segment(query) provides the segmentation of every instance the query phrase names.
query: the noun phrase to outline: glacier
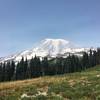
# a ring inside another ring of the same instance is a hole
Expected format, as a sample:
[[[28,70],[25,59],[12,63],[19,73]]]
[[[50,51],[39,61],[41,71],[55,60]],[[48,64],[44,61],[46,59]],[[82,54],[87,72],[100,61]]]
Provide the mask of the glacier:
[[[9,56],[3,57],[0,58],[0,62],[3,62],[12,61],[12,60],[16,62],[20,61],[22,58],[22,56],[25,60],[27,58],[29,60],[36,55],[37,56],[41,58],[42,59],[44,57],[52,58],[59,57],[66,57],[70,54],[73,54],[78,56],[82,56],[83,54],[83,52],[89,52],[90,48],[83,48],[79,47],[71,42],[67,40],[61,39],[52,39],[46,38],[48,39],[45,39],[41,41],[36,45],[39,45],[34,47],[34,48],[27,50],[25,50],[23,51]]]

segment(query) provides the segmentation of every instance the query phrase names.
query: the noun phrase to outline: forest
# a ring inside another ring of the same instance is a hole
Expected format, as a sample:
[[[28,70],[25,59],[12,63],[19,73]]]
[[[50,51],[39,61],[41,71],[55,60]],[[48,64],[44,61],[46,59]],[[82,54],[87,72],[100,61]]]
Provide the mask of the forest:
[[[41,61],[40,58],[36,56],[30,60],[27,60],[27,58],[24,58],[22,57],[21,61],[16,64],[14,61],[10,61],[2,63],[0,63],[0,82],[10,81],[19,80],[29,79],[43,76],[58,75],[67,73],[80,72],[96,65],[100,64],[100,48],[96,49],[98,50],[92,50],[90,49],[89,53],[83,52],[83,56],[81,57],[76,56],[74,55],[70,55],[69,53],[69,56],[65,58],[59,57],[61,58],[57,58],[57,57],[50,60],[49,61],[47,57],[44,57]]]

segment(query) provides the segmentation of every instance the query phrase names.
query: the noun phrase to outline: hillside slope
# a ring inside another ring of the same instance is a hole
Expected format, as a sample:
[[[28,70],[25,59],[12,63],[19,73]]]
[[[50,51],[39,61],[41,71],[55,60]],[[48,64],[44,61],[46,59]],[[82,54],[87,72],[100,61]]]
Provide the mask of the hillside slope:
[[[10,82],[0,83],[0,100],[100,100],[100,65],[99,65],[95,67],[82,72],[80,72],[68,74],[57,76],[50,76],[42,77],[34,79],[20,81]]]

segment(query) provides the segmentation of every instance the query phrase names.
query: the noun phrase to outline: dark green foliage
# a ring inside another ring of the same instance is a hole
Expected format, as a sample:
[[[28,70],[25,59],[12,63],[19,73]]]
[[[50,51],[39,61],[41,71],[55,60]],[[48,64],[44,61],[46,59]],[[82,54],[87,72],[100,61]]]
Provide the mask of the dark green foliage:
[[[10,62],[5,63],[1,64],[0,65],[0,81],[11,81],[13,77],[15,69],[15,64],[12,60],[11,64]]]
[[[96,64],[100,64],[100,48],[98,48],[97,51],[96,57],[97,59]]]
[[[5,62],[2,66],[2,81],[6,81],[5,78],[5,73],[6,69],[6,65]]]
[[[33,77],[37,77],[41,75],[41,63],[39,58],[35,56],[35,57],[30,60],[29,66],[28,71],[29,69],[30,75],[28,75],[32,78]]]
[[[30,77],[33,77],[34,73],[33,74],[34,70],[34,61],[33,56],[31,60],[30,59],[30,64],[29,69],[28,69],[30,73]]]
[[[62,74],[63,72],[63,64],[62,66],[63,61],[61,60],[64,58],[56,58],[56,62],[57,70],[56,69],[57,73],[55,74]]]
[[[0,81],[4,80],[3,79],[3,71],[2,64],[0,64]]]
[[[94,67],[97,63],[96,64],[97,59],[96,55],[97,57],[97,52],[95,51],[93,51],[93,65]]]
[[[67,73],[78,72],[94,66],[98,64],[100,64],[100,50],[98,47],[97,51],[92,51],[91,49],[89,53],[84,52],[83,55],[83,57],[79,57],[74,55],[70,55],[69,53],[69,56],[65,58],[54,58],[50,60],[47,59],[47,57],[44,57],[41,61],[40,58],[36,56],[30,60],[27,60],[27,58],[24,60],[23,56],[21,60],[21,61],[17,63],[17,64],[16,66],[14,61],[1,64],[0,65],[0,81],[6,81],[17,80],[21,80],[31,78],[38,77],[46,75],[54,75]]]
[[[43,58],[41,66],[41,70],[42,76],[47,75],[49,75],[49,70],[50,72],[48,62],[48,60],[46,56],[45,58]]]
[[[26,78],[27,74],[26,76],[28,64],[27,63],[27,58],[24,62],[24,58],[22,56],[22,60],[17,64],[16,69],[16,79],[26,79]]]
[[[39,58],[35,56],[34,59],[34,69],[33,74],[34,72],[34,77],[37,77],[41,75],[41,63]]]
[[[85,69],[89,67],[89,57],[87,53],[85,51],[83,54],[82,63],[83,69]]]
[[[15,63],[16,62],[12,61],[10,67],[10,74],[9,74],[11,79],[9,80],[14,80],[15,68]]]
[[[93,64],[93,59],[92,50],[90,48],[89,60],[89,66],[92,66]]]

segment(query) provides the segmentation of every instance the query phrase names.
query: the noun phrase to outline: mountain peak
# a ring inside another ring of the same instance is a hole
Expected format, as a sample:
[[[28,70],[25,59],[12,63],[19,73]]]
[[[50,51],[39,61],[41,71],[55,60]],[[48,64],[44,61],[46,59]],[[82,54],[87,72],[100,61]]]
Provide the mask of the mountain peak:
[[[54,39],[48,38],[43,40],[38,44],[40,45],[36,47],[35,51],[41,52],[41,51],[46,53],[44,54],[47,54],[51,56],[57,56],[59,54],[63,54],[66,50],[67,49],[72,48],[70,49],[75,48],[76,48],[76,45],[75,45],[69,41],[62,39]]]
[[[70,41],[69,41],[62,39],[56,39],[46,38],[48,39],[43,39],[45,40],[41,41],[40,45],[43,46],[44,45],[49,46],[53,45],[51,46],[58,46],[62,45],[62,48],[64,46],[68,46],[69,43],[70,45]]]
[[[49,38],[45,39],[39,42],[39,44],[37,46],[30,50],[26,50],[22,52],[18,53],[14,55],[2,58],[0,58],[0,62],[9,61],[9,60],[13,60],[17,62],[21,60],[23,56],[25,59],[27,56],[27,59],[30,59],[36,55],[36,56],[41,57],[45,57],[49,55],[51,57],[57,57],[58,55],[62,56],[67,57],[69,53],[74,54],[82,55],[81,53],[84,51],[88,51],[89,49],[78,48],[78,47],[71,42],[63,39],[54,39]]]
[[[57,39],[48,38],[44,39],[44,41],[48,41],[59,42],[64,42],[69,43],[69,41],[62,39]]]

